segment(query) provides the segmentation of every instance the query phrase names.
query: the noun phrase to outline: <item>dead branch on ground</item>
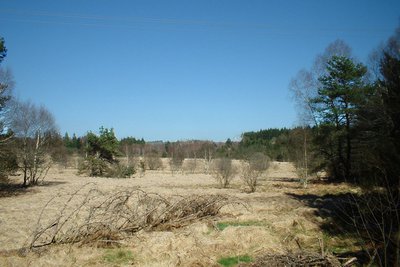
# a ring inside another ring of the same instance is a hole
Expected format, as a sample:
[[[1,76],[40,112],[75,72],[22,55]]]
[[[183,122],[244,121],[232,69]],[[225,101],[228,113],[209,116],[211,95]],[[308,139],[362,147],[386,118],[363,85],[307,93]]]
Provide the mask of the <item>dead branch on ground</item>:
[[[101,246],[117,245],[128,237],[141,230],[167,230],[184,226],[194,221],[215,216],[219,213],[222,208],[228,205],[238,205],[247,206],[238,200],[224,195],[193,195],[185,197],[180,196],[169,199],[153,193],[147,193],[139,189],[123,190],[107,194],[95,189],[91,189],[85,193],[82,188],[67,196],[64,206],[60,209],[56,218],[46,220],[46,211],[59,196],[52,199],[48,202],[40,214],[36,229],[29,245],[31,249],[47,246],[51,244],[81,244],[95,243]]]
[[[309,267],[318,266],[335,267],[339,267],[343,266],[338,260],[338,259],[331,255],[326,255],[324,256],[320,254],[316,253],[310,253],[303,252],[299,253],[275,254],[266,254],[256,259],[254,263],[244,264],[238,265],[243,267],[246,266],[250,266],[254,267],[263,266],[277,267],[284,266],[305,266]]]

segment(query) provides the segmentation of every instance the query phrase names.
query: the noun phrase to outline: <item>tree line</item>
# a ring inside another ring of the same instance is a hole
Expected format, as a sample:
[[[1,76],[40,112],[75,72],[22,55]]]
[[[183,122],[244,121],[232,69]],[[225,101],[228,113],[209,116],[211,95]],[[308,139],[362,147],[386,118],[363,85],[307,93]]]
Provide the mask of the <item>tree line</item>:
[[[400,110],[400,27],[382,46],[373,53],[368,64],[364,64],[353,57],[349,46],[340,40],[330,44],[322,55],[317,56],[311,69],[300,70],[290,84],[290,89],[295,99],[299,112],[301,134],[303,138],[302,154],[296,161],[310,172],[324,170],[327,174],[329,181],[354,183],[363,189],[360,195],[351,194],[343,207],[342,220],[352,222],[354,231],[366,242],[365,250],[370,256],[371,261],[381,266],[398,266],[400,262],[400,234],[399,230],[400,218]]]

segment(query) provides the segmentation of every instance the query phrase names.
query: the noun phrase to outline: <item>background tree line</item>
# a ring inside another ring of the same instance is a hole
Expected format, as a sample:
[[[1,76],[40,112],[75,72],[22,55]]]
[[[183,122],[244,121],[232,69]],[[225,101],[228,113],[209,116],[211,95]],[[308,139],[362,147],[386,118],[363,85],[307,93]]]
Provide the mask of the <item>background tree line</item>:
[[[240,141],[233,141],[229,139],[225,142],[217,142],[205,140],[197,140],[177,141],[173,142],[167,141],[146,141],[142,138],[129,137],[125,137],[118,140],[119,156],[144,156],[147,154],[154,154],[163,158],[171,158],[179,152],[183,154],[184,158],[201,159],[208,156],[217,157],[228,157],[234,159],[243,159],[257,152],[263,153],[274,160],[281,161],[293,161],[293,151],[297,149],[301,142],[297,140],[301,127],[290,128],[273,128],[262,130],[255,132],[247,132],[243,133]],[[87,141],[87,135],[77,137],[75,133],[71,136],[66,132],[63,138],[64,146],[70,154],[74,154],[85,155],[85,144]]]

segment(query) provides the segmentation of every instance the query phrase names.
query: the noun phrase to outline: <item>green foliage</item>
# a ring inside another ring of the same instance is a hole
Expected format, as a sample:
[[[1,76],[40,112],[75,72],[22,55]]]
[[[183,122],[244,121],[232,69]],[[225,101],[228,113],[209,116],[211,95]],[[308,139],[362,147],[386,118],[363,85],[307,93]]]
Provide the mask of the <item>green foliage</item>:
[[[121,178],[129,178],[136,173],[136,170],[134,166],[125,166],[121,164],[117,164],[116,171],[117,171],[115,176]]]
[[[121,266],[122,265],[129,265],[133,263],[134,259],[133,253],[129,250],[127,250],[119,248],[120,249],[111,249],[107,250],[103,257],[103,260],[108,263],[115,265]]]
[[[3,145],[1,149],[0,158],[0,183],[4,183],[8,182],[8,175],[18,170],[18,165],[17,156],[9,144],[5,146]]]
[[[66,148],[71,152],[77,152],[81,149],[82,145],[81,143],[82,141],[80,137],[77,137],[75,133],[74,132],[72,138],[70,138],[69,134],[66,132],[63,138],[63,143]]]
[[[354,227],[353,231],[363,239],[367,252],[371,258],[371,263],[375,263],[380,266],[398,266],[400,261],[400,224],[398,211],[400,204],[399,180],[400,164],[400,27],[394,36],[390,38],[378,57],[380,74],[375,82],[366,84],[366,67],[361,64],[357,64],[348,58],[334,56],[326,63],[325,75],[319,76],[319,82],[315,82],[311,79],[303,80],[309,84],[301,84],[300,89],[307,89],[311,86],[318,87],[318,91],[316,96],[305,91],[305,103],[311,110],[316,126],[308,131],[314,141],[311,147],[313,154],[319,154],[323,156],[323,160],[318,165],[337,180],[345,180],[363,186],[363,193],[359,196],[351,195],[343,206],[339,217],[335,222],[352,222]],[[294,138],[298,144],[300,134]],[[311,157],[307,162],[313,162]],[[301,166],[300,160],[296,163]]]
[[[400,28],[398,28],[396,34],[388,41],[386,46],[383,50],[379,64],[381,75],[378,80],[371,87],[371,92],[367,96],[360,109],[358,115],[360,119],[355,126],[358,135],[353,164],[357,178],[357,183],[361,184],[370,194],[366,194],[361,201],[354,203],[357,216],[355,221],[360,218],[361,222],[356,225],[357,231],[378,253],[375,258],[380,266],[397,266],[400,262],[400,221],[399,217],[400,197],[399,178],[400,168],[400,61]],[[379,191],[375,190],[378,186]]]
[[[371,186],[372,185],[384,186],[390,190],[398,190],[400,167],[400,90],[400,30],[398,30],[397,37],[390,40],[383,53],[380,63],[381,78],[372,86],[374,90],[369,99],[364,104],[359,113],[360,121],[358,125],[359,131],[359,139],[360,147],[357,152],[357,169],[359,177],[365,177],[362,182]],[[396,195],[400,194],[397,191]]]
[[[7,54],[7,50],[5,46],[5,42],[3,37],[0,37],[0,64],[3,61]]]
[[[251,256],[247,255],[242,255],[240,256],[224,257],[219,259],[217,262],[221,265],[227,267],[234,266],[240,263],[249,263],[253,261],[253,259]]]
[[[80,174],[87,173],[88,171],[89,176],[94,176],[92,177],[101,176],[108,176],[105,174],[109,173],[110,169],[110,168],[106,161],[100,158],[93,156],[88,156],[85,160],[85,161],[80,164],[79,168],[79,172]]]
[[[100,127],[99,132],[99,136],[98,136],[91,132],[88,133],[86,137],[87,139],[87,151],[89,155],[95,156],[107,161],[112,162],[116,161],[116,156],[119,155],[118,149],[119,143],[112,128],[111,129]]]
[[[125,137],[127,138],[123,138],[120,140],[120,144],[123,146],[124,145],[135,145],[133,144],[144,145],[146,143],[144,139],[143,138],[141,139],[137,139],[133,137]]]
[[[88,155],[85,161],[82,165],[81,163],[80,171],[81,173],[88,172],[90,176],[91,176],[124,177],[133,172],[133,169],[129,168],[124,170],[119,166],[116,158],[119,154],[118,147],[119,149],[119,143],[114,133],[113,129],[109,129],[100,127],[99,136],[95,135],[94,133],[90,132],[86,135],[86,151]]]
[[[136,173],[136,170],[134,166],[127,166],[120,164],[114,164],[113,167],[108,175],[108,176],[112,177],[123,178],[129,178]]]
[[[259,144],[267,144],[274,138],[276,138],[280,136],[285,133],[288,133],[289,129],[283,128],[269,128],[269,129],[257,131],[258,132],[247,132],[242,134],[242,141],[241,141],[244,145]]]
[[[355,63],[350,59],[345,57],[333,56],[328,62],[326,67],[327,73],[319,78],[321,86],[318,90],[318,96],[311,100],[316,120],[319,125],[320,129],[316,139],[319,148],[325,156],[327,168],[331,173],[332,177],[338,180],[352,180],[352,157],[355,135],[353,127],[357,122],[357,112],[363,99],[366,94],[366,85],[364,81],[364,77],[367,71],[364,65]]]
[[[240,141],[236,150],[233,154],[235,158],[242,159],[246,159],[251,155],[259,152],[263,153],[267,155],[271,158],[280,161],[284,161],[289,159],[289,154],[287,148],[287,143],[288,135],[291,129],[281,128],[283,129],[275,128],[269,128],[271,129],[262,130],[255,132],[246,132],[242,134],[242,140]]]
[[[92,156],[88,156],[84,161],[79,164],[78,170],[80,174],[87,174],[93,177],[102,177],[125,178],[129,178],[137,172],[134,166],[127,166],[120,164],[116,162],[111,163],[101,158],[96,157]]]

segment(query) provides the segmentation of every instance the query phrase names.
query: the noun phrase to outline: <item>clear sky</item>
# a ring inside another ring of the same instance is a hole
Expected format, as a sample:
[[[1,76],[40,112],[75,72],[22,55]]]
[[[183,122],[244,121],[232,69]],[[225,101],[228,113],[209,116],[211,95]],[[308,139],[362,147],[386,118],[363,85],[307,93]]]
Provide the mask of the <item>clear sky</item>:
[[[90,130],[95,131],[101,126],[114,128],[118,137],[133,136],[147,140],[164,140],[209,139],[219,141],[239,138],[242,132],[275,127],[290,127],[296,124],[296,113],[288,91],[289,80],[302,68],[310,66],[317,54],[322,52],[328,44],[339,38],[348,43],[359,60],[365,61],[371,50],[387,39],[399,24],[400,12],[400,1],[381,0],[371,1],[340,0],[332,1],[316,0],[290,1],[254,0],[152,1],[116,0],[36,1],[0,0],[0,36],[5,38],[8,54],[2,65],[12,68],[16,83],[14,94],[21,99],[44,105],[54,114],[62,134],[66,132],[82,135]]]

